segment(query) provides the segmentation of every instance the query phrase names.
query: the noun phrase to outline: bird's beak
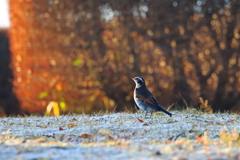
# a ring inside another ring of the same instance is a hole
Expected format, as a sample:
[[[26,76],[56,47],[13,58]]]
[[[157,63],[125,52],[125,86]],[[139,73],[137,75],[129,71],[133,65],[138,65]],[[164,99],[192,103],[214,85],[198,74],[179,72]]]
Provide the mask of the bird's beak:
[[[132,80],[136,80],[132,77],[131,78]]]

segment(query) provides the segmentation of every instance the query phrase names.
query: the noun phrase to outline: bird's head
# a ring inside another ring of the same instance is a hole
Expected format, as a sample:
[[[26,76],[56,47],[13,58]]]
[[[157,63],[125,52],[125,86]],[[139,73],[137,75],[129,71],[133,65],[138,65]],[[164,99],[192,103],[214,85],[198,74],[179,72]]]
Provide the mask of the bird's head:
[[[135,78],[131,78],[136,84],[136,88],[138,88],[142,86],[145,86],[145,82],[143,78],[139,77],[133,77]]]

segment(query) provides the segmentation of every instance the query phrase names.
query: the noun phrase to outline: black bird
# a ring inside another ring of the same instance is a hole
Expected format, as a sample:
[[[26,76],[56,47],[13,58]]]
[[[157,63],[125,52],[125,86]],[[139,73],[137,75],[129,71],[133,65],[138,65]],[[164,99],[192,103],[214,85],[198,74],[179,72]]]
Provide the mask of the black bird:
[[[135,102],[140,109],[146,112],[145,115],[145,119],[147,115],[147,112],[151,112],[151,116],[150,117],[152,116],[152,112],[155,111],[161,111],[167,114],[171,117],[172,115],[173,114],[167,111],[160,105],[156,99],[152,94],[147,88],[145,84],[145,82],[143,78],[139,77],[133,77],[135,78],[131,78],[136,84],[136,86],[134,92],[134,98]]]

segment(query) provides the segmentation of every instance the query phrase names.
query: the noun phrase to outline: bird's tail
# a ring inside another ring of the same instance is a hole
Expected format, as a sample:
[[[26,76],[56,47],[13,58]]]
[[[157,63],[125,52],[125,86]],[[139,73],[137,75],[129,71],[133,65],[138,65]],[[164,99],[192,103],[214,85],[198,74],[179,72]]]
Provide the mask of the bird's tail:
[[[161,109],[159,110],[167,114],[171,117],[172,115],[172,113],[168,112],[168,111],[161,107],[160,106]]]

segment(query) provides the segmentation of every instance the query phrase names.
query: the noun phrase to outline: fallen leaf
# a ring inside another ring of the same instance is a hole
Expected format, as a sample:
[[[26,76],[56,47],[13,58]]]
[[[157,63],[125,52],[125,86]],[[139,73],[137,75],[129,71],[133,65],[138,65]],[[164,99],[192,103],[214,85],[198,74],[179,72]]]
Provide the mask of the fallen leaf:
[[[210,148],[206,146],[203,146],[203,150],[208,151],[210,150]]]
[[[47,126],[42,126],[36,125],[36,127],[45,128],[47,128]]]
[[[107,134],[107,135],[111,134],[111,131],[107,129],[101,129],[97,132],[100,134]]]
[[[138,121],[142,123],[144,122],[144,121],[138,118],[137,119]]]
[[[129,146],[125,145],[121,145],[120,148],[125,149],[129,148]]]
[[[75,118],[73,118],[72,121],[77,121],[77,119]]]
[[[207,125],[213,125],[213,122],[208,122]]]
[[[165,147],[165,152],[172,152],[172,150],[171,145],[170,147],[169,145]]]
[[[37,142],[42,142],[46,141],[46,139],[42,137],[39,138],[34,140]]]
[[[217,125],[223,125],[221,126],[226,125],[220,122],[216,122]]]
[[[202,143],[203,142],[203,138],[204,137],[200,136],[196,138],[198,143]]]
[[[110,140],[113,140],[113,137],[112,136],[108,136],[109,141]]]
[[[79,137],[84,138],[88,138],[92,137],[92,135],[88,134],[83,134]]]
[[[60,141],[62,141],[65,136],[66,135],[61,135],[59,138]]]
[[[233,157],[236,159],[238,159],[240,156],[240,154],[237,154]]]
[[[65,130],[61,127],[59,127],[59,130]]]
[[[194,130],[190,130],[187,132],[192,133],[194,132]]]
[[[72,128],[78,126],[74,123],[72,123],[68,125],[68,128]]]

